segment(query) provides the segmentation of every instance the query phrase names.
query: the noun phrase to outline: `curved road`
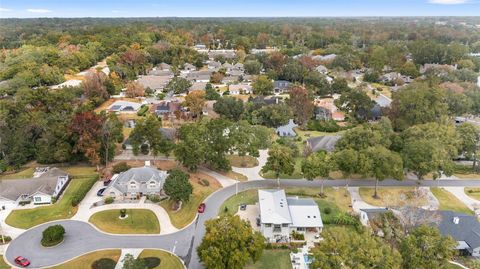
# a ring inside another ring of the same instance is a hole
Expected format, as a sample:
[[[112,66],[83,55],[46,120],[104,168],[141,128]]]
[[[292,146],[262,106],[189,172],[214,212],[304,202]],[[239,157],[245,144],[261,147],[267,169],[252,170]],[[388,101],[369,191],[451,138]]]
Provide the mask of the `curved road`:
[[[164,235],[113,235],[102,233],[90,224],[85,222],[70,220],[61,220],[39,225],[28,230],[12,241],[6,251],[5,256],[8,261],[13,264],[14,257],[21,255],[27,257],[31,260],[31,268],[43,268],[59,264],[89,252],[103,249],[116,248],[152,248],[163,249],[174,252],[183,259],[190,269],[202,268],[195,250],[200,243],[205,233],[204,222],[217,216],[219,209],[225,200],[234,195],[237,191],[260,188],[273,188],[278,186],[276,180],[258,180],[254,181],[242,182],[216,191],[205,200],[206,206],[205,212],[197,217],[196,221],[178,232]],[[378,186],[425,186],[429,187],[444,186],[465,186],[480,187],[480,180],[470,179],[472,180],[440,180],[436,181],[428,180],[421,181],[413,180],[398,181],[394,180],[387,180],[380,182]],[[53,224],[60,224],[65,227],[66,233],[64,242],[56,247],[44,248],[40,244],[43,229]],[[321,183],[319,180],[314,181],[298,180],[287,180],[280,180],[280,187],[320,187]],[[349,180],[349,186],[374,186],[375,180]],[[324,180],[325,186],[345,186],[346,180]]]

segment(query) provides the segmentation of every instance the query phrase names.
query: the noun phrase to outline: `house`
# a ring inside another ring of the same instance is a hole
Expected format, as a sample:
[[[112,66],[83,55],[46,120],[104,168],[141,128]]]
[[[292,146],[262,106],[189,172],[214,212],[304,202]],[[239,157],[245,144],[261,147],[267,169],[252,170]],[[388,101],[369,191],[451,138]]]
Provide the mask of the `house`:
[[[158,69],[162,71],[171,71],[172,68],[171,65],[170,65],[166,63],[163,62],[158,65]]]
[[[161,71],[159,72],[152,72],[155,73],[164,73],[164,75],[142,75],[138,77],[137,82],[142,85],[145,89],[149,88],[154,91],[157,92],[161,92],[168,84],[173,77],[173,73],[169,74],[172,72],[168,71]]]
[[[252,97],[250,96],[248,100],[252,102],[255,106],[259,106],[260,107],[266,105],[272,105],[279,104],[282,100],[282,98],[277,96],[275,96],[268,98],[261,96]]]
[[[374,100],[379,106],[383,108],[384,107],[390,107],[391,103],[392,103],[392,99],[382,94],[379,94],[375,100]]]
[[[289,242],[291,239],[290,235],[294,232],[304,234],[311,233],[318,235],[322,230],[323,224],[318,206],[314,200],[310,198],[286,197],[284,190],[280,189],[268,190],[258,190],[260,218],[260,231],[267,241],[272,243],[283,242]]]
[[[36,205],[41,204],[50,204],[57,199],[58,199],[67,186],[70,180],[68,173],[57,168],[50,168],[38,177],[27,179],[10,179],[0,180],[0,209],[13,208],[22,203],[32,203]]]
[[[212,72],[211,70],[206,70],[204,71],[194,71],[187,74],[186,74],[185,78],[191,82],[209,82]]]
[[[176,138],[177,134],[177,130],[174,128],[163,128],[163,127],[159,129],[159,130],[163,137],[164,137],[172,141],[174,141]]]
[[[293,119],[290,119],[288,123],[285,125],[281,126],[276,129],[276,132],[279,136],[284,137],[292,137],[296,136],[296,132],[294,130],[295,127],[298,127],[298,125],[294,123]]]
[[[235,83],[239,82],[241,80],[240,77],[241,76],[234,76],[228,75],[230,76],[225,76],[222,80],[221,82],[224,84]]]
[[[316,107],[314,110],[314,116],[316,120],[324,120],[324,121],[332,119],[332,112],[328,108],[322,107]]]
[[[163,195],[163,187],[168,174],[166,171],[162,171],[150,166],[146,162],[146,166],[142,167],[132,168],[115,176],[112,182],[104,192],[104,194],[119,200],[130,199],[136,199],[143,196],[150,195]]]
[[[285,92],[288,91],[289,88],[291,83],[289,81],[281,80],[277,80],[275,81],[274,82],[274,93],[276,94],[280,94]]]
[[[338,109],[334,103],[335,98],[318,98],[314,100],[314,104],[316,107],[314,111],[314,115],[317,120],[329,120],[331,119],[337,121],[344,121],[345,119],[345,113],[343,112],[338,110]]]
[[[229,91],[231,95],[248,94],[250,94],[252,91],[252,86],[247,84],[232,84],[228,86],[228,91]]]
[[[207,66],[208,69],[213,71],[217,71],[221,68],[222,64],[220,62],[216,61],[208,61]]]
[[[172,101],[162,101],[158,103],[153,105],[151,109],[151,112],[156,114],[158,116],[173,115],[175,112],[180,110],[181,108],[180,102]]]
[[[206,88],[207,82],[194,82],[190,88],[188,89],[189,93],[191,91],[199,90],[203,91],[207,89]]]
[[[440,216],[441,221],[431,224],[437,227],[442,235],[447,236],[451,236],[458,244],[456,248],[461,254],[468,255],[475,257],[480,257],[480,224],[478,221],[476,216],[468,215],[461,213],[450,211],[436,211]]]
[[[212,60],[213,60],[219,57],[223,57],[225,59],[233,59],[236,57],[236,53],[235,50],[230,50],[224,49],[226,50],[221,49],[219,50],[212,50],[208,51],[208,58]]]
[[[320,136],[308,138],[306,141],[306,145],[307,149],[311,152],[317,152],[321,150],[329,152],[332,152],[334,149],[336,144],[341,137],[342,136],[334,135],[327,135],[323,136]]]
[[[118,113],[135,113],[140,109],[141,105],[142,104],[128,101],[116,101],[111,105],[109,106],[108,110],[109,112]]]
[[[446,71],[453,71],[457,69],[457,67],[456,65],[440,64],[424,64],[424,65],[420,67],[420,73],[423,74],[430,70],[435,69]]]
[[[327,55],[317,55],[312,57],[313,60],[326,62],[331,61],[332,61],[336,58],[336,54],[329,54]]]

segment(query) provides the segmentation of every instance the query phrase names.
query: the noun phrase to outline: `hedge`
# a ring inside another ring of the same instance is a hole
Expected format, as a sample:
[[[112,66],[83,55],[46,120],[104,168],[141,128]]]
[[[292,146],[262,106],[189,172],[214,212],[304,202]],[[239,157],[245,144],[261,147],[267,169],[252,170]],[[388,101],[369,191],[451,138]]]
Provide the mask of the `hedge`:
[[[78,205],[83,199],[93,186],[95,184],[99,177],[97,174],[96,176],[89,178],[87,184],[82,184],[78,191],[72,196],[71,201],[71,205],[74,207]]]

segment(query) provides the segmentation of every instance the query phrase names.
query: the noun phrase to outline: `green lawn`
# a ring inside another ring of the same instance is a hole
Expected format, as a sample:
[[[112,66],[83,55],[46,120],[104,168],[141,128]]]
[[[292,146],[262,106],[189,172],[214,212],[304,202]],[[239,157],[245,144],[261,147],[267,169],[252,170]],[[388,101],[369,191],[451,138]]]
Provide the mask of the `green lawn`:
[[[23,209],[13,210],[8,216],[6,220],[7,224],[14,227],[25,229],[50,221],[71,218],[76,212],[77,208],[72,206],[72,200],[75,194],[83,193],[84,191],[88,191],[97,180],[96,175],[91,177],[75,178],[71,180],[61,199],[56,203],[52,205],[39,207],[31,209]]]
[[[244,167],[249,168],[253,167],[258,166],[258,162],[257,158],[250,156],[228,155],[227,157],[230,162],[231,165],[235,167]]]
[[[95,213],[90,217],[89,221],[102,231],[115,234],[156,234],[160,233],[160,228],[159,221],[156,216],[151,210],[145,209],[127,209],[126,214],[129,216],[125,219],[119,219],[120,210],[114,210],[107,210]]]
[[[81,256],[70,261],[62,264],[61,265],[48,268],[49,269],[91,269],[94,262],[100,259],[110,259],[116,262],[118,262],[121,254],[121,250],[116,249],[114,250],[105,250],[97,251]],[[104,269],[110,269],[109,267]]]
[[[480,188],[476,188],[468,187],[466,188],[465,189],[465,193],[472,198],[480,201]]]
[[[4,260],[2,255],[0,255],[0,269],[8,269],[10,268],[6,263]]]
[[[222,205],[219,210],[219,214],[221,215],[226,213],[235,214],[237,213],[239,205],[242,204],[252,204],[252,205],[258,202],[258,190],[246,190],[248,191],[241,192],[236,195],[231,197],[225,201]],[[225,211],[225,206],[229,210]]]
[[[147,250],[143,250],[139,256],[139,258],[145,258],[152,257],[159,258],[161,263],[157,266],[149,269],[182,269],[185,267],[184,266],[178,257],[169,253],[165,251],[160,250],[156,250],[146,249]]]
[[[293,171],[292,175],[280,174],[280,178],[285,179],[299,179],[303,178],[303,175],[301,171],[301,167],[302,161],[304,158],[300,157],[296,157],[298,158],[295,158],[295,164],[294,173]],[[264,178],[271,179],[276,179],[275,174],[273,171],[269,171],[260,175],[264,177]]]
[[[419,206],[424,206],[428,204],[428,199],[425,197],[416,198],[415,193],[415,187],[389,187],[387,188],[379,187],[377,191],[379,198],[373,198],[374,192],[374,188],[361,187],[359,190],[360,195],[365,202],[372,205],[376,206],[391,207],[401,206],[408,202],[414,202]],[[415,202],[413,199],[417,199]]]
[[[473,215],[473,212],[463,203],[459,200],[452,194],[445,190],[440,188],[431,188],[432,192],[439,201],[440,203],[440,210],[448,210]]]
[[[97,174],[96,169],[95,167],[89,166],[67,166],[57,165],[58,168],[61,169],[70,174],[70,176],[77,177],[89,177]],[[8,174],[4,174],[0,175],[0,179],[24,179],[31,178],[33,177],[34,169],[33,167],[27,167],[22,170],[15,173]]]
[[[291,252],[288,250],[264,250],[263,254],[259,261],[254,264],[250,263],[243,269],[292,269],[289,253]]]
[[[21,179],[30,178],[33,176],[34,168],[29,168],[27,167],[15,173],[3,174],[0,175],[0,179]]]

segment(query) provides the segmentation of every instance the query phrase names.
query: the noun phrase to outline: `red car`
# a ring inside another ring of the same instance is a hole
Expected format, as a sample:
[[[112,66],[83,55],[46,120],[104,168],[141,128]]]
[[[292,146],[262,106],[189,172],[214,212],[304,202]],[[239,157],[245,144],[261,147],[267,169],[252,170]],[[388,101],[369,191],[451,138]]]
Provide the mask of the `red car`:
[[[30,261],[24,257],[20,256],[19,256],[14,259],[16,260],[14,260],[16,264],[22,267],[26,267],[30,265]]]
[[[198,208],[198,213],[204,213],[206,205],[204,204],[206,203],[201,203]]]

